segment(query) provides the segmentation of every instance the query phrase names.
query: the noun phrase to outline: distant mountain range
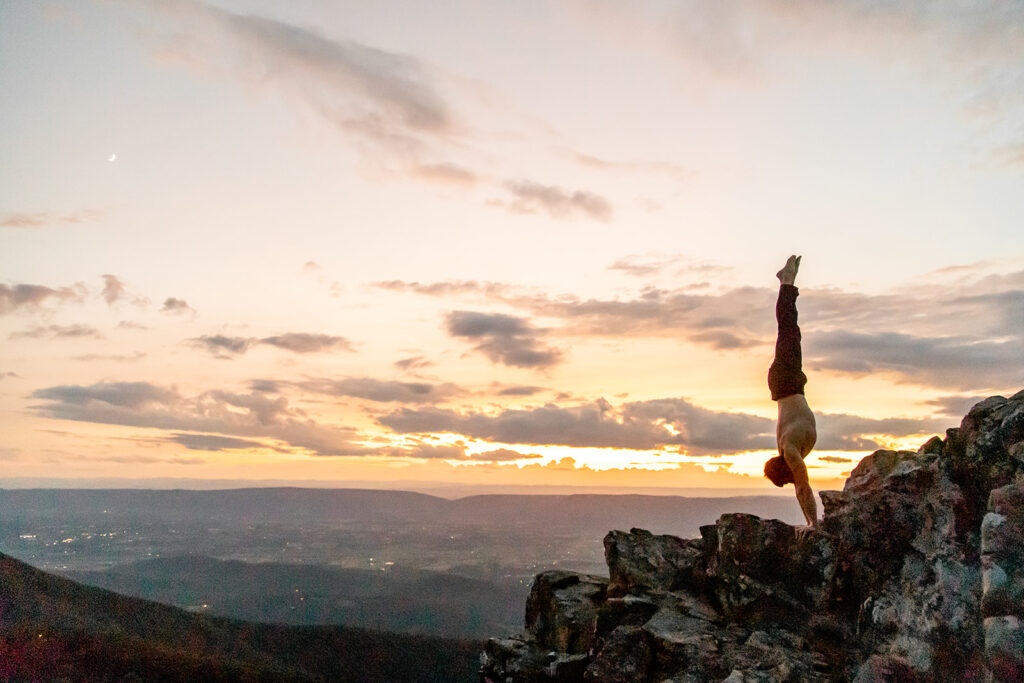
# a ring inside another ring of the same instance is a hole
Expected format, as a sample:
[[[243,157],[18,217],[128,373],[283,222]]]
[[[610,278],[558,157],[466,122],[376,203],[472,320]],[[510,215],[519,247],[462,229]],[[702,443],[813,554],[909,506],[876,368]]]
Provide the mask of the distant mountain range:
[[[576,532],[590,536],[612,529],[626,529],[638,526],[665,533],[697,535],[700,525],[711,523],[726,512],[740,511],[797,523],[802,518],[793,498],[768,495],[696,498],[675,496],[582,494],[570,495],[477,495],[451,500],[420,493],[363,489],[255,488],[210,491],[180,490],[13,489],[0,491],[0,518],[6,523],[58,520],[69,523],[79,520],[103,518],[108,520],[223,523],[370,522],[397,521],[493,528],[530,528]]]
[[[293,627],[243,622],[203,615],[83,585],[40,571],[5,555],[0,555],[0,680],[179,681],[227,681],[460,682],[475,681],[481,642],[401,635],[343,627]]]

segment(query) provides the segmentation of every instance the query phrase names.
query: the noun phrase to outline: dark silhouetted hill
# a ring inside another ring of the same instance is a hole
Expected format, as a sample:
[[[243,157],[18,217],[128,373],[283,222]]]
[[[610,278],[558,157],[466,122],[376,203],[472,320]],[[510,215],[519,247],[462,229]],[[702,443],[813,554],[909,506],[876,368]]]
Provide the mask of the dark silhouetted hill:
[[[342,627],[293,627],[242,622],[207,616],[83,585],[44,572],[4,555],[0,555],[0,680],[177,681],[404,681],[415,682],[476,681],[479,642],[399,635]]]

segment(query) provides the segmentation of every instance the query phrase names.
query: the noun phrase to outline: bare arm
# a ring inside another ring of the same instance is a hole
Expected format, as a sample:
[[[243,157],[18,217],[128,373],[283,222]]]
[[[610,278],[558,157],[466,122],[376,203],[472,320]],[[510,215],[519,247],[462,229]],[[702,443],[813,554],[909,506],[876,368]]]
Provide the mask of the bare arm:
[[[790,445],[783,449],[783,456],[793,475],[796,496],[805,518],[809,526],[817,526],[817,508],[813,491],[809,484],[808,474],[800,450]]]

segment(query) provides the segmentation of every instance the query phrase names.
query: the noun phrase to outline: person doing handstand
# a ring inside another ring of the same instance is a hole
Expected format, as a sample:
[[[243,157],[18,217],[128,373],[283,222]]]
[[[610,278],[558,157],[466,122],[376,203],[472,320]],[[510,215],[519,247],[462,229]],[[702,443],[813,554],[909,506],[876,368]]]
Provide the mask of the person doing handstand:
[[[799,293],[794,284],[801,257],[792,255],[777,275],[781,283],[776,306],[778,329],[775,357],[768,374],[768,383],[772,398],[778,405],[777,440],[779,454],[765,462],[764,475],[780,488],[788,483],[794,483],[796,496],[808,525],[817,526],[817,508],[804,460],[816,442],[816,421],[803,393],[807,379],[802,370],[801,335],[797,319],[796,299]]]

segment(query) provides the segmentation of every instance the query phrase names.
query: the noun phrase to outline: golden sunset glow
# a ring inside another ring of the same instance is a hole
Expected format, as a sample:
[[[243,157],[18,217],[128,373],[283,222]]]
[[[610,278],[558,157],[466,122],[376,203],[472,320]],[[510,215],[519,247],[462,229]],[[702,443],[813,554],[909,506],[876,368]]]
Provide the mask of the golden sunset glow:
[[[804,255],[797,282],[808,400],[818,419],[818,447],[806,460],[814,486],[834,486],[874,448],[912,449],[957,423],[975,399],[1024,387],[1024,242],[1021,238],[1024,121],[1022,15],[1017,5],[919,12],[904,4],[802,3],[800,13],[766,1],[697,17],[699,6],[655,2],[433,3],[56,2],[0,6],[0,411],[0,487],[44,481],[283,481],[325,486],[441,482],[470,486],[557,486],[778,491],[761,476],[764,461],[775,454],[775,410],[764,379],[774,353],[776,272],[791,252]]]

